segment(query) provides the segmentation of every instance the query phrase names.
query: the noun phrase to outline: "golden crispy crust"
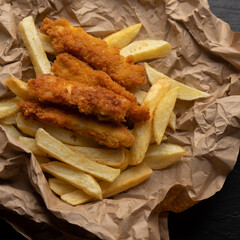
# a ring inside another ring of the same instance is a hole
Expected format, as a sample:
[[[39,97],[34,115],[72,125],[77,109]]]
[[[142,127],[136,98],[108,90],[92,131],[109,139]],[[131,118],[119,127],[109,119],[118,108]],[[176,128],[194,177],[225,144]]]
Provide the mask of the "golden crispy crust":
[[[83,136],[93,139],[102,145],[105,145],[112,148],[129,147],[133,144],[135,140],[133,135],[131,131],[121,124],[108,123],[95,120],[89,117],[83,116],[79,114],[54,107],[50,106],[43,105],[39,103],[27,101],[23,101],[19,103],[20,110],[24,116],[24,117],[33,119],[51,125],[69,129]]]
[[[65,79],[65,80],[74,81],[87,84],[93,86],[100,86],[105,88],[119,95],[123,96],[131,102],[131,106],[127,116],[134,122],[144,121],[149,119],[149,111],[147,107],[138,106],[137,101],[135,96],[117,83],[112,80],[108,74],[102,71],[98,70],[93,70],[89,65],[73,56],[67,53],[58,54],[51,69],[54,74]]]
[[[124,97],[116,94],[114,92],[110,91],[105,88],[98,86],[90,86],[86,84],[73,81],[67,81],[63,78],[57,77],[51,74],[45,74],[35,79],[30,79],[28,82],[29,95],[34,99],[36,99],[41,102],[49,102],[71,107],[76,107],[79,111],[81,113],[88,115],[95,115],[100,120],[109,120],[119,122],[125,121],[125,117],[131,105],[130,101]]]
[[[41,27],[41,31],[47,34],[51,37],[53,46],[55,50],[59,53],[68,52],[82,60],[86,62],[93,67],[99,70],[101,70],[109,74],[112,79],[117,82],[122,86],[128,89],[145,84],[146,82],[145,69],[142,65],[138,64],[134,65],[133,59],[132,55],[126,58],[120,55],[119,49],[115,47],[108,47],[106,42],[99,38],[94,37],[88,34],[80,27],[74,27],[64,18],[59,19],[54,22],[49,19],[50,18],[45,18]]]
[[[67,53],[62,53],[57,55],[52,67],[51,70],[55,75],[63,78],[67,80],[76,81],[76,82],[85,83],[92,86],[99,86],[104,87],[110,90],[119,95],[123,96],[133,103],[137,103],[136,97],[120,85],[112,80],[108,74],[100,70],[95,70],[91,68],[88,64],[71,55]]]

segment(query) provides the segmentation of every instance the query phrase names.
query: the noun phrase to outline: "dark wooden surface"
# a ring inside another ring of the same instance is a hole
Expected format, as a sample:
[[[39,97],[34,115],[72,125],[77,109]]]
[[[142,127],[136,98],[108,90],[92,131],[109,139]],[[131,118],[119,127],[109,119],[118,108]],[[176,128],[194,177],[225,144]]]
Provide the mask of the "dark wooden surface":
[[[240,156],[236,165],[233,170],[229,175],[224,185],[223,189],[212,197],[183,212],[178,214],[170,213],[169,222],[170,240],[211,240],[240,240]],[[216,16],[229,23],[232,31],[240,31],[240,0],[208,0],[212,11]],[[23,236],[14,230],[10,225],[0,218],[0,240],[11,240],[9,239],[26,240]]]

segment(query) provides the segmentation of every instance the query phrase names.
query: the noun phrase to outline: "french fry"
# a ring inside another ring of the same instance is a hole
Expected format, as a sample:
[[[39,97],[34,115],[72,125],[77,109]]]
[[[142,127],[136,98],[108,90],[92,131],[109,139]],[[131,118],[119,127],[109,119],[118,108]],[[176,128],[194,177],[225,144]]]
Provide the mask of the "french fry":
[[[122,172],[118,178],[113,182],[112,183],[102,182],[99,183],[102,190],[103,197],[105,198],[110,197],[119,193],[127,190],[141,183],[147,179],[148,178],[149,178],[152,173],[152,170],[144,163],[142,163],[137,166],[133,167],[132,167]],[[87,197],[82,195],[82,191],[76,190],[76,191],[68,193],[65,194],[61,196],[61,199],[68,203],[72,205],[76,205],[81,204],[84,202],[91,201],[91,198],[86,199],[86,198]]]
[[[120,170],[118,169],[112,168],[95,162],[77,154],[71,150],[71,149],[55,138],[51,136],[44,130],[40,128],[40,129],[37,130],[36,137],[36,141],[39,148],[40,148],[51,156],[76,168],[80,170],[90,174],[100,179],[111,182],[115,180],[119,175],[120,174]]]
[[[17,139],[21,136],[21,132],[20,134],[19,132],[13,125],[3,124],[5,123],[0,123],[0,127],[1,125],[7,133],[16,139]]]
[[[142,163],[137,166],[133,167],[132,167],[122,172],[120,175],[114,182],[110,183],[104,182],[100,182],[100,186],[102,190],[103,194],[103,197],[106,198],[127,190],[139,184],[147,179],[152,173],[152,171],[146,164]]]
[[[150,145],[151,144],[155,144],[156,142],[153,134],[151,137]],[[165,134],[162,139],[162,141],[166,141],[167,140],[167,136]]]
[[[129,162],[130,156],[130,154],[128,149],[124,148],[125,156],[125,158],[123,164],[118,168],[122,171],[123,171],[129,166],[130,160]]]
[[[135,139],[135,143],[131,146],[130,151],[130,165],[136,165],[140,163],[144,158],[146,152],[151,140],[152,132],[152,125],[153,113],[158,103],[168,90],[169,86],[169,81],[167,80],[163,82],[160,81],[155,83],[149,90],[147,94],[142,103],[143,106],[149,106],[150,116],[149,120],[148,120],[144,122],[136,123],[134,127],[133,132]]]
[[[60,195],[60,196],[67,193],[72,192],[76,190],[77,190],[77,188],[70,184],[58,178],[50,178],[49,177],[48,182],[50,189],[58,195]]]
[[[165,132],[167,125],[168,125],[171,114],[175,105],[175,104],[177,97],[179,88],[178,87],[168,91],[164,97],[162,98],[158,104],[154,113],[153,128],[153,134],[157,144],[159,145],[161,142]]]
[[[174,112],[172,112],[170,116],[169,123],[168,121],[168,125],[174,132],[176,129],[176,116]]]
[[[27,83],[17,78],[10,77],[6,79],[4,83],[15,95],[22,99],[26,100],[30,98],[29,96]]]
[[[207,93],[188,86],[177,81],[156,70],[152,68],[146,63],[144,63],[148,78],[150,83],[153,84],[157,81],[168,78],[170,82],[170,89],[172,89],[179,86],[178,99],[183,100],[191,101],[194,100],[201,98],[205,98],[210,96],[211,95]]]
[[[31,59],[32,64],[33,64],[36,75],[37,76],[48,73],[51,73],[51,67],[50,62],[49,62],[45,52],[44,51],[40,40],[38,36],[34,22],[32,16],[31,16],[24,18],[19,24],[18,29],[20,33],[25,46],[26,46],[28,52]]]
[[[9,125],[16,124],[16,119],[17,113],[16,113],[12,115],[11,116],[0,119],[0,123],[6,124]]]
[[[36,155],[35,156],[35,157],[40,165],[46,163],[48,163],[52,160],[49,158],[44,156]]]
[[[4,83],[14,94],[20,98],[25,100],[29,99],[29,95],[27,83],[19,79],[11,77],[10,77],[6,79]]]
[[[33,138],[31,138],[20,136],[18,139],[20,143],[21,143],[27,148],[35,155],[35,154],[38,155],[42,156],[49,157],[50,155],[43,151],[38,147],[35,139]]]
[[[85,173],[82,171],[67,164],[56,161],[51,161],[51,162],[43,164],[41,164],[43,171],[47,172],[56,177],[61,179],[78,188],[82,190],[91,196],[97,199],[102,199],[102,192],[100,187],[96,180],[90,175]]]
[[[17,127],[24,133],[30,136],[31,136],[35,137],[36,133],[37,130],[42,127],[43,129],[45,125],[42,124],[34,120],[30,119],[24,119],[24,118],[21,113],[18,113],[16,119]]]
[[[140,104],[141,105],[143,101],[147,94],[147,92],[141,90],[136,88],[137,89],[131,90],[131,91],[137,99],[138,104]]]
[[[116,47],[122,48],[126,46],[133,41],[133,40],[138,34],[143,24],[139,23],[138,24],[132,25],[124,29],[110,35],[103,39],[104,40],[105,40],[109,47],[118,46]]]
[[[4,99],[0,100],[0,119],[8,117],[13,115],[17,113],[19,110],[18,104],[20,100],[18,97],[14,97],[9,99]]]
[[[182,147],[175,144],[169,143],[162,143],[159,145],[150,145],[146,154],[144,161],[151,169],[163,169],[180,160],[186,153],[186,152]]]
[[[124,148],[120,149],[113,149],[93,148],[87,147],[73,146],[69,146],[71,145],[67,146],[76,153],[84,157],[92,160],[98,163],[112,167],[116,167],[118,168],[122,166],[124,162],[126,157],[125,153]]]
[[[152,130],[152,116],[149,117],[151,118],[143,123],[136,123],[134,127],[133,133],[135,138],[135,143],[131,146],[130,151],[130,165],[136,165],[140,163],[141,163],[145,156],[145,154],[149,145],[151,140]]]
[[[64,143],[72,145],[90,147],[94,147],[98,146],[98,144],[92,140],[85,137],[79,135],[69,130],[58,127],[56,127],[41,123],[37,121],[30,119],[24,119],[24,118],[19,112],[16,119],[17,125],[19,129],[26,134],[35,137],[36,133],[39,128],[43,128],[46,131],[52,136],[56,138]]]
[[[135,41],[130,44],[122,49],[121,48],[120,54],[125,57],[132,55],[134,58],[134,62],[137,62],[149,60],[153,59],[167,56],[170,52],[171,50],[171,46],[168,42],[161,40],[138,40],[140,41]]]
[[[40,40],[43,48],[45,52],[55,55],[57,55],[57,53],[54,49],[51,42],[51,38],[47,35],[39,32],[37,33]]]
[[[91,196],[88,195],[84,192],[80,190],[75,190],[75,191],[64,194],[60,196],[61,200],[62,200],[67,203],[74,206],[86,203],[91,201],[94,200]]]

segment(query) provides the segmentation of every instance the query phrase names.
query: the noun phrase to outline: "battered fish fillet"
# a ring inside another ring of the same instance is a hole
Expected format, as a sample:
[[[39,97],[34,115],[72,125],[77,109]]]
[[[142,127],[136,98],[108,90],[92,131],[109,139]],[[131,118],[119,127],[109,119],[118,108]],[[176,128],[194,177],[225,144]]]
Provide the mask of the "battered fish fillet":
[[[72,81],[67,81],[64,79],[51,74],[45,74],[35,79],[30,79],[28,82],[28,88],[30,97],[39,101],[42,102],[59,104],[65,106],[77,108],[79,112],[88,115],[92,115],[96,116],[100,120],[109,120],[119,122],[125,121],[125,118],[129,109],[130,109],[131,105],[130,101],[124,97],[116,94],[104,88],[97,86],[90,86],[86,84]]]
[[[94,70],[86,63],[71,55],[67,53],[64,53],[57,55],[56,59],[51,69],[51,70],[55,75],[63,78],[66,80],[74,81],[87,84],[93,86],[100,86],[106,88],[119,95],[123,96],[131,102],[131,106],[128,112],[128,117],[134,122],[145,121],[149,119],[149,108],[142,106],[138,106],[137,100],[135,96],[117,83],[112,80],[108,74],[102,71],[98,70]]]
[[[96,69],[101,70],[109,74],[112,79],[117,82],[122,86],[128,89],[145,84],[146,82],[145,69],[142,65],[138,64],[134,65],[133,56],[129,56],[126,58],[120,55],[120,50],[115,47],[108,47],[106,42],[99,38],[94,37],[88,34],[80,27],[75,27],[72,25],[64,18],[59,19],[53,22],[49,18],[45,18],[41,27],[41,31],[49,35],[52,41],[53,48],[59,53],[67,52],[73,55],[86,62],[90,65]]]
[[[131,131],[121,124],[117,124],[102,122],[93,119],[85,116],[81,116],[79,113],[75,113],[71,112],[61,109],[53,107],[47,106],[42,105],[41,103],[37,103],[28,101],[24,101],[19,103],[20,109],[25,118],[31,118],[38,121],[48,124],[68,129],[73,131],[83,136],[93,139],[99,143],[99,144],[107,146],[111,148],[129,147],[133,144],[135,140],[133,135]]]

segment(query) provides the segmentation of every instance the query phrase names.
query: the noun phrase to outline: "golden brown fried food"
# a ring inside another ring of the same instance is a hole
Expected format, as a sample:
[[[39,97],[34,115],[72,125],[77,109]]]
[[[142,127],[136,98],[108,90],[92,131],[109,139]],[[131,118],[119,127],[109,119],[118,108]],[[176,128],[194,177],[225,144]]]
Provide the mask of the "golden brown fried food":
[[[122,86],[128,89],[145,84],[146,82],[145,69],[142,65],[138,64],[134,65],[133,56],[129,56],[126,58],[120,55],[120,50],[115,47],[108,47],[106,42],[99,38],[94,37],[88,34],[80,27],[74,27],[64,18],[59,19],[53,22],[49,18],[45,18],[41,27],[41,31],[49,35],[52,40],[53,48],[59,53],[67,52],[73,55],[86,62],[93,67],[99,70],[101,70],[109,74],[112,79],[117,82]]]
[[[73,81],[67,81],[62,78],[56,76],[51,74],[45,74],[35,79],[30,79],[28,82],[28,86],[29,94],[32,98],[42,102],[59,104],[60,105],[77,108],[79,112],[88,115],[95,115],[100,120],[110,120],[118,122],[123,122],[131,105],[130,101],[125,98],[125,97],[118,95],[113,92],[99,86],[90,86],[86,84]]]
[[[31,118],[38,121],[48,124],[68,129],[73,131],[83,136],[93,139],[102,145],[105,145],[112,148],[129,147],[133,144],[135,140],[133,135],[131,131],[121,124],[101,122],[93,119],[89,117],[80,115],[79,113],[70,112],[65,110],[54,107],[43,105],[39,103],[27,101],[19,102],[20,110],[26,118]]]
[[[132,102],[137,103],[136,97],[130,92],[120,85],[112,80],[108,74],[100,70],[95,70],[86,63],[71,55],[67,53],[62,53],[57,55],[52,67],[51,70],[55,75],[63,78],[67,80],[76,81],[76,82],[85,83],[92,86],[99,86],[104,87],[114,92],[119,95],[123,96]]]
[[[108,74],[102,71],[98,70],[94,70],[86,63],[67,53],[62,53],[57,56],[51,69],[53,73],[57,76],[64,78],[66,80],[74,81],[87,84],[93,86],[100,86],[106,88],[119,95],[123,96],[131,102],[131,106],[128,113],[128,117],[134,122],[144,121],[149,118],[149,108],[142,106],[138,106],[136,97],[131,93],[117,83],[112,80]]]

